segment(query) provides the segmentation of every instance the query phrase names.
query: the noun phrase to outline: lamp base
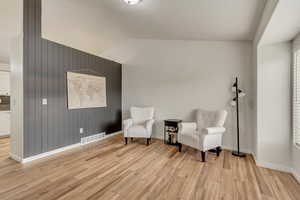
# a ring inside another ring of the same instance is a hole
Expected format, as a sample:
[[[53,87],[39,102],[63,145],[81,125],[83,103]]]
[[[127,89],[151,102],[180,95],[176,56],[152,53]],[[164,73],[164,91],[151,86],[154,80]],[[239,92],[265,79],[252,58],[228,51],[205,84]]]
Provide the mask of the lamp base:
[[[233,150],[232,155],[239,157],[246,157],[246,154],[241,152],[235,151],[234,152]]]
[[[212,149],[210,150],[207,151],[214,153],[217,153],[217,149]],[[221,147],[220,147],[219,151],[220,150],[221,153],[223,151]]]

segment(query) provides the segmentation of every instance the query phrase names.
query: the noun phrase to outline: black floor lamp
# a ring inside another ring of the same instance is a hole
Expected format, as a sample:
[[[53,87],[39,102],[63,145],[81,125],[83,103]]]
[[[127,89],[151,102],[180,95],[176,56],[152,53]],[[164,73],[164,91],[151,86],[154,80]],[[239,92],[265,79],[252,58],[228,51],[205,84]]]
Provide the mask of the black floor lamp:
[[[244,153],[240,152],[240,143],[239,120],[239,98],[241,98],[245,96],[245,93],[240,89],[239,88],[238,83],[238,79],[237,76],[234,84],[232,88],[232,90],[235,94],[235,96],[231,102],[231,105],[236,107],[237,126],[237,151],[233,151],[232,154],[232,155],[240,157],[244,157],[247,155]]]

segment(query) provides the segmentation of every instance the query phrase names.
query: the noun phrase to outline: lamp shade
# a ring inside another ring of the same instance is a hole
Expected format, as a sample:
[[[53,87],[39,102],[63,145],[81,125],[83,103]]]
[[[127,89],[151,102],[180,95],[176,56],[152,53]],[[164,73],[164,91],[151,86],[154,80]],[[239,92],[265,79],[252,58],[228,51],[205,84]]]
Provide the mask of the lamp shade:
[[[242,92],[240,93],[239,94],[239,98],[241,98],[247,95],[243,92]]]
[[[230,102],[231,107],[232,106],[236,106],[236,100],[235,102],[234,100]]]

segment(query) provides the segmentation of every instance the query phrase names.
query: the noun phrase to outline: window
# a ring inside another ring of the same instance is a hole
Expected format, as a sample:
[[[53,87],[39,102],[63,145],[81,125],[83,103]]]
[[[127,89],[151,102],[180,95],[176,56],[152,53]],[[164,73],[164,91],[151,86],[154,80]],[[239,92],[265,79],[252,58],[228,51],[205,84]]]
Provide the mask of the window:
[[[293,128],[294,140],[294,144],[299,147],[300,147],[300,50],[296,50],[294,54],[294,58],[293,75]]]

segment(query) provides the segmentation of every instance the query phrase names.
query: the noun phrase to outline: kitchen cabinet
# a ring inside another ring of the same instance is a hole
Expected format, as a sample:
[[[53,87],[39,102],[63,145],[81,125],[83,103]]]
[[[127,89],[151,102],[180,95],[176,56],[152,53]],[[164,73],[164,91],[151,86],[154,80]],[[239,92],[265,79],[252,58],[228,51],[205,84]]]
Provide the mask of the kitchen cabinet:
[[[0,111],[0,137],[6,136],[10,135],[10,118],[11,114],[10,111]]]

